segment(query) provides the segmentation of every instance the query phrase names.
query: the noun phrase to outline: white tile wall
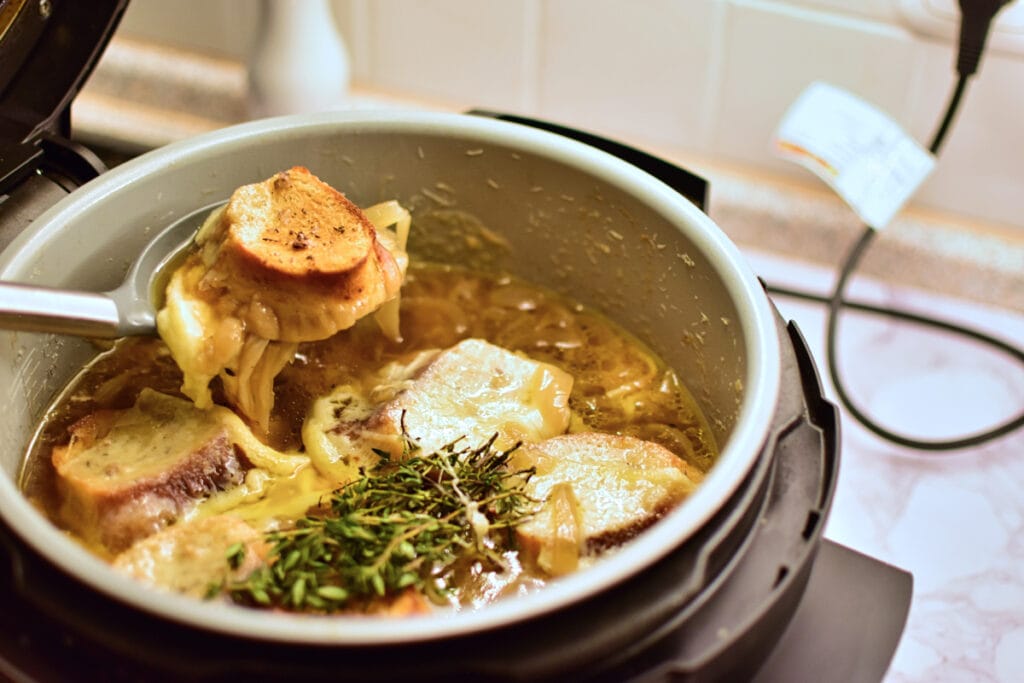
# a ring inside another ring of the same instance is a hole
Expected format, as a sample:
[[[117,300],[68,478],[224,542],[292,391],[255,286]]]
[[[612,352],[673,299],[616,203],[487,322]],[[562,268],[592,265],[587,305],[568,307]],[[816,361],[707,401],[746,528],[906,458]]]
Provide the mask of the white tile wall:
[[[413,94],[490,107],[522,109],[527,102],[536,75],[532,58],[536,30],[531,1],[483,0],[460,1],[444,0],[376,0],[371,3],[370,72],[374,85]]]
[[[806,84],[819,78],[848,89],[885,110],[923,143],[930,137],[952,84],[953,46],[919,36],[902,23],[897,0],[599,0],[331,0],[347,42],[358,82],[450,103],[510,109],[628,138],[646,146],[666,146],[818,183],[807,174],[772,157],[769,138],[784,111]],[[989,52],[936,171],[913,200],[920,205],[1024,228],[1024,104],[1024,57]],[[122,30],[243,57],[251,41],[259,6],[245,0],[189,0],[167,3],[162,0],[133,0]]]
[[[970,85],[935,172],[922,188],[917,198],[923,204],[950,209],[991,220],[1005,222],[1024,230],[1024,60],[991,52],[983,57],[979,73]],[[944,108],[953,84],[951,50],[925,43],[921,47],[925,58],[918,76],[918,93],[911,116],[916,128],[924,128],[929,138],[938,122],[937,113]]]
[[[203,50],[217,55],[240,58],[247,54],[256,33],[260,8],[259,3],[248,0],[175,0],[171,3],[164,0],[131,0],[120,24],[119,31],[138,38],[158,41],[180,47]]]
[[[725,157],[782,173],[800,175],[802,171],[774,157],[771,151],[772,134],[789,106],[811,81],[824,80],[858,94],[900,121],[906,120],[910,104],[908,93],[913,82],[916,61],[914,44],[906,39],[903,31],[890,25],[788,5],[738,1],[729,3],[723,42],[724,62],[717,124],[711,144],[712,151]]]
[[[712,112],[716,94],[717,36],[721,35],[722,5],[714,0],[651,0],[629,4],[628,9],[618,0],[563,0],[542,3],[539,47],[538,112],[541,116],[627,136],[643,130],[648,141],[697,148],[703,146],[713,130]]]
[[[898,0],[788,0],[787,4],[795,6],[802,6],[835,12],[836,14],[878,19],[895,23],[899,16],[897,8]]]

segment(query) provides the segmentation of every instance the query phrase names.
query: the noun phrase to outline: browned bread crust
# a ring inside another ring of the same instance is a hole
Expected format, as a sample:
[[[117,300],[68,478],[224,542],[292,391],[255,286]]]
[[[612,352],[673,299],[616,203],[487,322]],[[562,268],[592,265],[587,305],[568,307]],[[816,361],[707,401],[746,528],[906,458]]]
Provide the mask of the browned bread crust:
[[[199,294],[225,316],[236,317],[245,323],[246,328],[264,339],[288,342],[303,342],[326,338],[348,327],[398,294],[404,275],[395,256],[378,239],[377,230],[358,206],[303,167],[294,167],[259,182],[237,188],[215,224],[201,231],[198,240],[203,250],[202,259],[208,269],[199,286]]]
[[[162,410],[161,399],[144,394],[140,399],[143,407],[120,411],[102,410],[85,417],[72,426],[69,445],[54,447],[51,458],[58,476],[58,487],[64,497],[63,518],[67,524],[110,552],[117,552],[172,523],[197,500],[241,482],[251,465],[243,453],[235,447],[222,425],[197,419],[184,426],[171,422],[157,427],[145,438],[138,438],[139,432],[152,427]],[[130,442],[135,448],[123,447]],[[198,417],[201,411],[192,409]]]
[[[524,559],[550,571],[544,564],[544,553],[561,555],[560,565],[572,570],[575,563],[565,561],[566,545],[571,542],[578,556],[594,554],[627,541],[652,524],[685,498],[701,479],[700,472],[667,449],[657,444],[632,437],[594,432],[567,434],[524,446],[514,455],[514,467],[536,467],[536,473],[530,481],[528,491],[534,498],[547,501],[557,487],[571,486],[571,506],[547,504],[533,517],[516,530]]]
[[[225,217],[229,225],[225,247],[256,268],[284,277],[329,278],[352,270],[367,258],[375,242],[375,229],[362,211],[342,194],[319,179],[304,167],[296,166],[259,183],[240,187],[232,196]]]
[[[201,598],[207,596],[211,585],[244,579],[253,571],[264,564],[270,546],[257,530],[241,519],[228,515],[216,515],[188,522],[178,523],[139,541],[113,559],[112,565],[115,569],[148,585]],[[227,550],[236,543],[241,550],[237,562],[228,564]]]

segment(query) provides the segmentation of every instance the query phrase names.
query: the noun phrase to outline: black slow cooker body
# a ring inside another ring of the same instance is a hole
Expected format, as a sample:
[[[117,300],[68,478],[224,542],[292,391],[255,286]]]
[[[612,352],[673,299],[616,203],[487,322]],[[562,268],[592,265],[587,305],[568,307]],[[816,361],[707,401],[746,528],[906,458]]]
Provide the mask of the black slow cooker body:
[[[71,141],[70,106],[94,68],[127,7],[128,0],[0,0],[0,246],[4,246],[46,208],[72,189],[103,172],[106,167],[92,151]]]

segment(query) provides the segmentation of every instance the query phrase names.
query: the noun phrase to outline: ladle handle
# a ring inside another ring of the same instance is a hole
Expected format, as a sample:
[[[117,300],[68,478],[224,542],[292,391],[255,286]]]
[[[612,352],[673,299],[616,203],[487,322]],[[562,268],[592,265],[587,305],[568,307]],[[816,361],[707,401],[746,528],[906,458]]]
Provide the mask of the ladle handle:
[[[116,302],[105,294],[72,291],[8,282],[0,282],[0,329],[53,333],[99,338],[114,338],[120,335],[120,316]]]

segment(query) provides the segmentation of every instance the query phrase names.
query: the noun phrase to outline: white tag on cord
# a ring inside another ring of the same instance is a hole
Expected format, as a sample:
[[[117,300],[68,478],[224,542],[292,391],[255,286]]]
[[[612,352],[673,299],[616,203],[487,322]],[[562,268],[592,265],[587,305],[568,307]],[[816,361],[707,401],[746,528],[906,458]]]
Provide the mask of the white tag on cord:
[[[885,227],[933,169],[936,159],[885,114],[848,92],[823,82],[816,82],[807,87],[786,113],[776,133],[775,146],[778,154],[809,169],[830,185],[865,223],[878,230]]]

